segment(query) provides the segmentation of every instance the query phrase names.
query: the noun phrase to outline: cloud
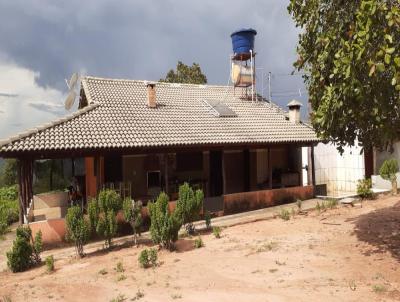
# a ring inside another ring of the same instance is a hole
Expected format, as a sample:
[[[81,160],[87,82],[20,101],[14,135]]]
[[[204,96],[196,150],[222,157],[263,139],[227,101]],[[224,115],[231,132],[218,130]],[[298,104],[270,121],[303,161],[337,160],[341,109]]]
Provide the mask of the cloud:
[[[37,84],[37,80],[41,77],[39,73],[16,65],[16,63],[0,61],[0,91],[2,91],[0,98],[0,113],[2,113],[2,117],[0,120],[0,139],[24,129],[32,127],[53,119],[66,113],[62,106],[63,104],[64,94],[59,90],[49,87],[42,87]]]

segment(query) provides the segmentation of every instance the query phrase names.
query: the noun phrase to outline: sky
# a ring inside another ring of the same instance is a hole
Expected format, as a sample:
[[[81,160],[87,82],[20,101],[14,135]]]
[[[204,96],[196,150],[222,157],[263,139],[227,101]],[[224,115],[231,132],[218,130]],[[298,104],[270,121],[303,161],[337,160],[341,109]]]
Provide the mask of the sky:
[[[228,84],[230,69],[229,57],[232,52],[230,34],[240,28],[254,28],[258,32],[255,43],[258,92],[268,96],[267,73],[272,72],[271,88],[272,100],[283,106],[295,98],[306,104],[307,94],[300,76],[287,76],[294,70],[293,63],[296,59],[296,46],[299,32],[287,12],[288,0],[249,0],[245,1],[227,0],[204,0],[200,1],[178,0],[73,0],[65,1],[43,0],[0,0],[0,139],[39,125],[75,111],[76,106],[69,111],[64,109],[64,101],[68,91],[64,80],[74,72],[91,76],[147,80],[157,80],[164,76],[168,70],[175,67],[178,59],[186,64],[199,63],[210,84]]]

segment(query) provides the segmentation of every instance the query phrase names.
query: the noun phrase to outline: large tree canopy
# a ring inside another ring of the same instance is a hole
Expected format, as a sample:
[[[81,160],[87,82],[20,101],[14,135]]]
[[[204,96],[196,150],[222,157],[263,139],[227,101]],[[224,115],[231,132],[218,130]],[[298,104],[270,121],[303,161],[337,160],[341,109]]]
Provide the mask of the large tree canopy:
[[[288,9],[298,27],[302,28],[297,49],[299,57],[294,67],[304,72],[312,109],[311,121],[319,136],[324,139],[328,139],[338,144],[340,151],[344,145],[353,145],[356,139],[365,148],[375,147],[382,148],[390,148],[394,140],[399,138],[400,126],[400,0],[291,0]]]
[[[203,84],[207,84],[207,78],[202,72],[199,64],[194,63],[190,66],[186,65],[179,60],[175,72],[172,68],[166,75],[165,79],[159,79],[163,82],[178,83]]]

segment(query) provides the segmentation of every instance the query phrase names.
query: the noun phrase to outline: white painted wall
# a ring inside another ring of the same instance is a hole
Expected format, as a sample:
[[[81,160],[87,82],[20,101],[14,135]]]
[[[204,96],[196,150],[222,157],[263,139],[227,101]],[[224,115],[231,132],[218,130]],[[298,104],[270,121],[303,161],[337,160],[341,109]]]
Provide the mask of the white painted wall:
[[[347,147],[342,155],[337,151],[336,146],[330,143],[326,144],[320,143],[314,148],[316,184],[326,184],[327,186],[328,195],[334,195],[338,192],[356,192],[357,180],[365,178],[364,154],[360,155],[360,147]]]

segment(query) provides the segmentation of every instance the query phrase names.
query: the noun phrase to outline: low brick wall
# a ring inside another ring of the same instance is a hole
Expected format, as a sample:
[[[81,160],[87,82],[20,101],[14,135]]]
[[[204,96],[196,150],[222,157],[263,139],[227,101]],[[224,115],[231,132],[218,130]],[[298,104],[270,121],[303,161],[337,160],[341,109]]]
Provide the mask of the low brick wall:
[[[259,209],[293,202],[299,199],[303,200],[313,198],[314,193],[313,190],[313,186],[305,186],[303,187],[295,187],[278,189],[246,192],[224,195],[224,215],[237,213]]]
[[[53,245],[65,241],[66,227],[64,217],[59,219],[52,219],[35,222],[30,223],[29,225],[32,231],[33,237],[40,230],[42,233],[42,238],[43,244],[48,245]]]

